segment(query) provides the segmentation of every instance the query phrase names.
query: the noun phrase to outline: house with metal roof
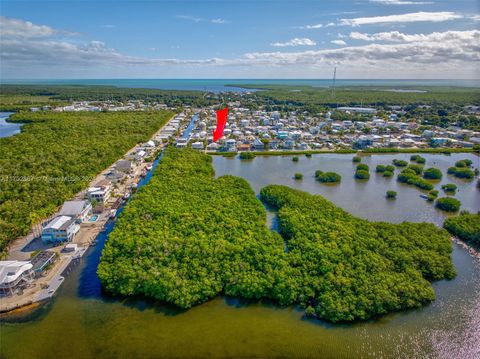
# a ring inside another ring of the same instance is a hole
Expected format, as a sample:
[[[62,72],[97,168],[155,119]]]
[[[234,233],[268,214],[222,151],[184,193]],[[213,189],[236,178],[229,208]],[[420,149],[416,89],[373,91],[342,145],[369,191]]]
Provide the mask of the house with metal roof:
[[[42,229],[42,233],[41,237],[43,242],[48,243],[71,242],[81,227],[76,223],[76,219],[69,216],[64,216],[62,215],[55,218],[50,222]]]
[[[92,213],[92,206],[90,202],[86,200],[78,200],[74,201],[65,201],[59,213],[59,214],[65,216],[69,216],[75,218],[78,223],[81,223],[87,220]]]

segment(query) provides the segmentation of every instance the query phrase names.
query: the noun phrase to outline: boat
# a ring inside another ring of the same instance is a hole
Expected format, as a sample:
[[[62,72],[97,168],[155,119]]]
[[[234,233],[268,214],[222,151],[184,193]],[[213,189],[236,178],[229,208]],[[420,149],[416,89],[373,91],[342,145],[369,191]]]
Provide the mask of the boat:
[[[126,200],[128,200],[130,196],[130,194],[131,193],[127,192],[123,195],[123,199]]]
[[[153,167],[154,166],[150,164],[146,166],[146,170],[148,171],[152,170]]]
[[[116,217],[116,213],[117,213],[116,209],[111,209],[110,214],[110,218],[113,219]]]
[[[424,194],[421,194],[420,197],[424,199],[428,199],[428,196]]]

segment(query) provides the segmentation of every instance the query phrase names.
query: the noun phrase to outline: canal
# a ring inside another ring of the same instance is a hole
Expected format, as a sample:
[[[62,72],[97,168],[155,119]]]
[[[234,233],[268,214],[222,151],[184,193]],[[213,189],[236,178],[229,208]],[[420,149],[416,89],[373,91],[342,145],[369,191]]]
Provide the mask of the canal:
[[[295,357],[326,358],[454,358],[474,359],[480,357],[480,263],[459,245],[453,244],[453,258],[458,274],[454,280],[434,282],[437,300],[421,309],[387,315],[367,322],[333,325],[322,321],[306,319],[301,310],[293,307],[281,307],[269,302],[255,302],[226,297],[219,297],[186,311],[142,298],[113,298],[102,294],[95,272],[103,244],[108,235],[108,231],[72,271],[55,299],[47,305],[27,315],[11,316],[2,323],[1,332],[0,351],[5,358],[94,358],[141,358]],[[429,221],[440,225],[447,216],[419,197],[420,191],[413,187],[397,183],[395,178],[387,179],[372,173],[369,182],[358,181],[353,178],[354,166],[351,161],[352,155],[325,155],[301,156],[299,162],[292,162],[290,157],[259,157],[249,161],[214,156],[213,162],[217,175],[230,174],[246,178],[257,193],[264,185],[274,183],[284,184],[313,193],[319,193],[350,212],[363,218],[393,222],[410,221]],[[470,154],[448,155],[421,155],[427,159],[426,167],[434,166],[442,169],[445,177],[435,185],[438,189],[442,183],[456,183],[460,189],[456,197],[462,201],[463,208],[473,211],[480,211],[480,192],[473,181],[462,181],[445,175],[446,169],[459,159],[471,158],[478,167],[478,157]],[[343,180],[339,185],[328,186],[314,181],[313,174],[317,169],[339,172]],[[408,159],[409,155],[374,155],[362,158],[373,169],[376,164],[388,164],[394,158]],[[397,201],[387,201],[384,196],[387,189],[398,191]],[[304,174],[304,181],[295,181],[292,176],[296,171]]]
[[[0,138],[13,136],[14,135],[20,133],[20,129],[23,124],[21,123],[17,123],[7,122],[8,118],[14,113],[11,112],[0,112]]]

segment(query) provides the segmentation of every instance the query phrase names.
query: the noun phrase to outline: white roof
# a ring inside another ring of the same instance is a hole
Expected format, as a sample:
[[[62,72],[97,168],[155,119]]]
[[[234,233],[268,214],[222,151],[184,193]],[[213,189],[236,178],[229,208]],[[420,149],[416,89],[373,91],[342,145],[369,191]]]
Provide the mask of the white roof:
[[[67,222],[72,220],[72,218],[68,216],[59,216],[57,217],[47,224],[44,229],[51,229],[49,228],[57,229],[57,230],[61,228]]]
[[[0,284],[7,284],[12,282],[22,275],[25,271],[29,270],[34,266],[30,262],[26,261],[0,261]]]

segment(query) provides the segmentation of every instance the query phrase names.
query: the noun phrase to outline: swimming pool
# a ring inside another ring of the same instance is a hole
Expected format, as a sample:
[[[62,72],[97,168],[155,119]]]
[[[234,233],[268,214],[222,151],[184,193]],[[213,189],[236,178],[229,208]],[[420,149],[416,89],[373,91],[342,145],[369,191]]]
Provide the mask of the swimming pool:
[[[89,222],[93,222],[97,221],[98,217],[98,215],[93,215],[89,220]]]

